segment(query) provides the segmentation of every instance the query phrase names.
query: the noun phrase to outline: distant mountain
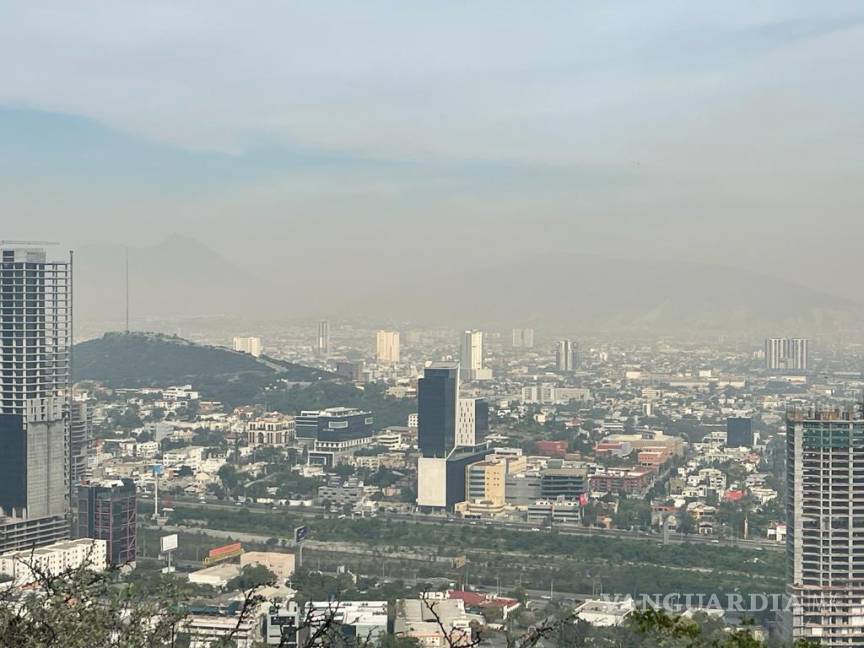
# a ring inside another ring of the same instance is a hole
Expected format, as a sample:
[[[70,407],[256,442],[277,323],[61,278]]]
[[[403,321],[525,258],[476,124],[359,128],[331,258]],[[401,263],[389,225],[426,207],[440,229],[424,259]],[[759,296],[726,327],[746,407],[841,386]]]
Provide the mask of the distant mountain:
[[[611,258],[585,253],[516,256],[495,265],[483,265],[470,259],[441,257],[435,264],[410,262],[389,265],[349,255],[362,253],[347,247],[344,258],[326,259],[311,272],[293,258],[275,259],[268,274],[260,278],[193,239],[174,235],[157,245],[130,249],[130,294],[132,322],[138,326],[149,319],[224,316],[257,319],[276,318],[361,317],[373,322],[402,321],[458,327],[530,324],[551,331],[671,334],[720,333],[829,335],[838,331],[864,331],[864,305],[854,297],[844,298],[800,285],[788,278],[758,274],[737,266],[733,255],[727,267],[674,259]],[[76,312],[81,321],[121,322],[124,314],[124,275],[125,253],[123,247],[83,247],[76,255]]]
[[[245,380],[253,384],[278,376],[292,381],[307,382],[333,378],[333,374],[311,368],[282,361],[262,360],[224,348],[200,345],[175,337],[158,334],[137,333],[108,333],[100,338],[77,344],[74,348],[74,377],[76,381],[95,380],[113,387],[126,387],[169,384],[218,385],[228,382],[241,383]]]
[[[614,259],[585,254],[515,258],[502,265],[483,268],[463,268],[457,273],[443,273],[432,280],[421,277],[406,280],[401,288],[385,291],[363,301],[367,311],[378,312],[381,319],[407,317],[413,320],[477,326],[522,322],[559,330],[655,332],[724,332],[825,334],[841,329],[861,329],[864,324],[864,305],[860,302],[824,293],[785,279],[759,274],[738,268],[670,260]]]
[[[163,317],[185,317],[220,314],[242,314],[255,304],[254,297],[263,293],[259,280],[195,239],[174,234],[157,245],[128,248],[130,316],[134,322]],[[75,257],[76,312],[86,320],[101,320],[122,321],[125,316],[125,283],[126,249],[121,246],[98,245],[79,248]]]

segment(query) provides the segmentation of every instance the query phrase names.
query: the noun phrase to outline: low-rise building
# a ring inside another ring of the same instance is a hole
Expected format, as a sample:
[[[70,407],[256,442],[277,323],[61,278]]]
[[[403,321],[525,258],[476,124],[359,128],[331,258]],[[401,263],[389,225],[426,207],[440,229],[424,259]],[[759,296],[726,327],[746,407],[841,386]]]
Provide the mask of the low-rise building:
[[[49,575],[58,575],[68,570],[78,569],[82,566],[97,572],[105,571],[108,563],[107,541],[99,539],[82,538],[75,540],[62,541],[39,548],[8,552],[0,555],[0,574],[10,578],[15,586],[23,586],[37,582],[40,574]]]
[[[574,610],[574,614],[577,618],[597,627],[610,627],[622,625],[626,619],[635,609],[635,603],[629,596],[621,600],[599,600],[593,599],[587,600]]]
[[[295,434],[295,417],[272,414],[265,417],[258,418],[247,422],[246,433],[247,442],[252,445],[285,446],[292,440]]]
[[[303,646],[326,646],[334,645],[327,633],[323,633],[316,641],[315,637],[319,628],[325,623],[331,623],[330,630],[350,640],[355,640],[357,645],[376,645],[388,632],[388,601],[344,601],[334,600],[310,602],[306,604],[303,619],[307,627],[302,629],[299,638]]]
[[[550,524],[567,524],[578,525],[581,521],[581,507],[580,502],[566,499],[562,496],[555,500],[541,500],[529,505],[527,509],[527,521],[530,523],[543,525]]]
[[[640,467],[638,468],[611,468],[599,471],[589,477],[590,487],[593,492],[620,494],[631,496],[644,496],[650,488],[656,472],[648,468]]]
[[[469,617],[465,611],[464,600],[457,598],[453,599],[430,596],[418,599],[401,599],[396,601],[394,631],[395,635],[415,639],[422,648],[447,648],[472,645],[473,635]]]

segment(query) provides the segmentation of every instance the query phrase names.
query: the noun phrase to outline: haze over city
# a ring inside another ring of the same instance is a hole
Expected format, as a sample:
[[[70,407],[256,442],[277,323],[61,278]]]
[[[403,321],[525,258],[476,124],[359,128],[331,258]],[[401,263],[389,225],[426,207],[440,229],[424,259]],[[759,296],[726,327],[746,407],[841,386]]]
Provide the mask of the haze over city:
[[[543,304],[532,316],[601,326],[615,314],[597,302],[598,319],[587,306],[545,314],[547,303],[589,288],[589,300],[622,291],[627,318],[666,326],[691,307],[710,320],[718,313],[694,296],[704,275],[710,291],[740,293],[745,322],[770,319],[747,289],[792,300],[801,290],[846,326],[862,312],[856,283],[863,266],[853,247],[862,234],[860,176],[862,9],[854,2],[688,3],[442,2],[420,7],[398,2],[257,3],[254,9],[234,3],[117,2],[93,12],[87,2],[52,7],[12,2],[0,32],[0,54],[13,61],[0,89],[2,213],[19,215],[6,224],[8,238],[32,238],[33,221],[80,252],[81,299],[99,319],[119,314],[105,270],[130,245],[139,316],[160,315],[180,304],[191,314],[212,313],[206,301],[177,290],[151,267],[135,268],[135,248],[157,246],[175,234],[194,239],[227,261],[221,272],[243,278],[243,312],[266,308],[282,317],[332,315],[316,296],[347,301],[357,313],[409,318],[426,305],[424,316],[454,322],[447,304],[456,291],[462,312],[503,323],[514,313],[499,306],[507,293],[499,287],[534,274]],[[173,266],[195,285],[207,285],[206,270],[179,257]],[[172,250],[140,255],[142,264],[178,254]],[[814,262],[813,250],[831,251],[832,264]],[[646,262],[651,286],[634,288]],[[148,285],[158,285],[163,300],[148,296]],[[402,303],[421,292],[425,303]],[[625,306],[648,293],[647,303]]]
[[[864,178],[864,7],[860,3],[621,1],[169,0],[44,3],[0,0],[0,302],[0,648],[864,648],[864,298],[861,294]]]

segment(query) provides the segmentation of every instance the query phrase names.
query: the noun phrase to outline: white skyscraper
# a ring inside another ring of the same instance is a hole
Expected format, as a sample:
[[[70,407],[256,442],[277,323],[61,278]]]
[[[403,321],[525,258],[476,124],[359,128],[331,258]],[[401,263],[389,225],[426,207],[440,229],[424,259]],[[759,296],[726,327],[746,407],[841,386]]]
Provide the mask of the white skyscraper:
[[[809,340],[802,338],[768,338],[765,342],[765,356],[766,368],[770,370],[804,370],[808,369]]]
[[[321,320],[318,325],[318,332],[316,342],[315,350],[318,355],[327,356],[330,354],[330,324],[328,320]]]
[[[260,337],[233,337],[233,349],[238,352],[246,353],[255,357],[260,357],[262,354],[262,343]]]
[[[486,380],[490,379],[492,375],[491,370],[483,368],[483,335],[482,331],[476,330],[466,330],[462,337],[460,357],[460,365],[461,375],[467,380]]]
[[[400,360],[400,335],[398,331],[381,330],[377,332],[376,341],[376,351],[377,361],[379,364],[390,363],[398,363]]]

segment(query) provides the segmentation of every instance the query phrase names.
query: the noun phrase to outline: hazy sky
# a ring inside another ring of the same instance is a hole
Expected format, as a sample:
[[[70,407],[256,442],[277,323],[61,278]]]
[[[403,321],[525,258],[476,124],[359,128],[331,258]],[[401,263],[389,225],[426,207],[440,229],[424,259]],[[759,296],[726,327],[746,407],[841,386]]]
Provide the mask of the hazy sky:
[[[325,257],[334,273],[363,263],[385,272],[406,263],[454,268],[573,249],[614,256],[677,257],[756,269],[836,291],[853,291],[864,268],[859,250],[864,228],[864,125],[864,10],[860,2],[626,2],[334,0],[230,2],[133,1],[44,3],[0,1],[0,56],[5,63],[0,90],[0,238],[60,238],[74,245],[95,242],[149,245],[172,231],[196,237],[231,259],[258,271]],[[831,254],[830,265],[813,258],[813,249]]]

